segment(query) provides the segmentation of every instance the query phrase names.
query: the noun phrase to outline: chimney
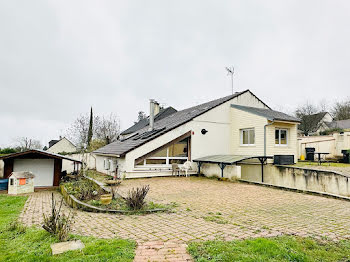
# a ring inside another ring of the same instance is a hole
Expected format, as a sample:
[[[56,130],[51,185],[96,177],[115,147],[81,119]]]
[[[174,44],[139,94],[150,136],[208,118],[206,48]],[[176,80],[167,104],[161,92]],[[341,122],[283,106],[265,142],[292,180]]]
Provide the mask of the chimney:
[[[156,116],[160,111],[160,106],[158,102],[156,100],[154,103],[154,116]]]
[[[156,103],[154,99],[150,99],[150,107],[149,122],[149,131],[152,131],[154,128],[154,119],[155,103]]]

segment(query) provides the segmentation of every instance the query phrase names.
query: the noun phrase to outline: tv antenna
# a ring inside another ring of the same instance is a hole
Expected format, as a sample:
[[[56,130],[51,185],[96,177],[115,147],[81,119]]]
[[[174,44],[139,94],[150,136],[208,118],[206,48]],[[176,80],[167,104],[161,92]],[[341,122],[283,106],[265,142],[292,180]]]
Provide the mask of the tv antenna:
[[[230,67],[225,67],[225,68],[227,71],[227,75],[231,75],[231,82],[232,94],[234,93],[233,88],[233,81],[234,67],[232,66]]]

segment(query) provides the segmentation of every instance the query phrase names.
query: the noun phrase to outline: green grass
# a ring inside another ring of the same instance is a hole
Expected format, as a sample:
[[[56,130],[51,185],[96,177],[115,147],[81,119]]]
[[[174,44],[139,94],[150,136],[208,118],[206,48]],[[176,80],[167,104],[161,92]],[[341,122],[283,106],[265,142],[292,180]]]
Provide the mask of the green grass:
[[[302,238],[286,236],[273,238],[259,238],[251,240],[235,241],[226,242],[222,241],[193,242],[189,244],[188,249],[189,253],[194,257],[195,261],[201,262],[210,261],[230,262],[231,261],[243,261],[247,262],[254,261],[318,261],[350,261],[350,241],[332,242],[322,242],[309,238]]]
[[[133,261],[136,244],[132,241],[116,239],[99,239],[92,237],[72,236],[72,238],[81,240],[85,245],[84,249],[80,251],[70,251],[63,254],[52,256],[51,253],[50,244],[58,242],[56,238],[52,236],[44,230],[34,227],[26,228],[15,222],[26,200],[26,197],[20,196],[13,197],[13,196],[0,195],[0,261],[4,261],[8,262],[15,261],[124,261]]]
[[[329,162],[325,162],[327,163],[322,163],[322,166],[340,167],[350,167],[350,164],[342,163],[337,163]],[[299,166],[301,167],[304,166],[318,166],[318,162],[302,161],[304,162],[299,162],[294,165]]]

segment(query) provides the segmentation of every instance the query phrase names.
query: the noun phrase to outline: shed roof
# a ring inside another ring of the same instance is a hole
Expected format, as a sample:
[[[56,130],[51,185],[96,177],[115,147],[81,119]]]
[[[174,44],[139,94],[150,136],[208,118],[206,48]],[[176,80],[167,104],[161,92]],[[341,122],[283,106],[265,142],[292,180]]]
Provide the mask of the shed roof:
[[[122,156],[134,149],[170,131],[179,126],[184,124],[216,107],[226,102],[247,92],[251,93],[250,90],[246,90],[242,92],[237,92],[234,94],[227,96],[205,103],[179,111],[173,114],[154,123],[154,130],[149,132],[147,126],[141,129],[133,136],[124,140],[114,142],[103,147],[93,152],[97,154],[108,155],[115,155]]]
[[[29,150],[22,152],[15,153],[4,155],[5,156],[0,156],[0,159],[8,159],[15,158],[23,156],[30,154],[37,154],[46,156],[50,158],[58,159],[62,159],[72,161],[81,163],[81,161],[71,158],[61,155],[45,151],[41,150],[31,149],[33,150]]]
[[[23,178],[34,178],[35,176],[34,174],[28,171],[21,171],[19,172],[12,172],[10,176],[10,177],[14,177],[18,179]]]
[[[275,121],[284,121],[300,123],[300,121],[298,118],[285,114],[285,113],[269,109],[261,108],[250,107],[246,106],[236,105],[232,104],[231,107],[248,112],[254,114],[267,118],[268,120]]]

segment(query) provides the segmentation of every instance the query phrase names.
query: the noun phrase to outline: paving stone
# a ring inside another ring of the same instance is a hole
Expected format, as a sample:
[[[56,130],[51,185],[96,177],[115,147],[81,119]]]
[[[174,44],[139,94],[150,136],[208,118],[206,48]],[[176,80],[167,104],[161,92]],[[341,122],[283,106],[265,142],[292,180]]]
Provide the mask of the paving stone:
[[[161,178],[124,180],[120,187],[120,192],[127,192],[130,188],[145,185],[150,185],[150,190],[146,200],[164,204],[175,202],[177,206],[172,213],[160,213],[144,215],[122,215],[94,213],[75,211],[75,222],[73,226],[73,233],[89,236],[96,236],[104,238],[112,238],[116,237],[136,240],[140,247],[146,242],[171,242],[184,243],[189,241],[200,240],[227,239],[226,240],[276,236],[285,234],[318,237],[327,237],[337,240],[350,239],[350,202],[317,196],[246,184],[226,182],[194,177],[188,178],[178,177],[174,178]],[[21,221],[29,226],[42,224],[43,213],[50,213],[51,192],[43,191],[31,194],[27,201],[20,217]],[[71,209],[65,205],[62,210],[68,213]],[[56,191],[55,196],[61,197]]]
[[[52,254],[54,255],[63,253],[69,251],[76,250],[80,250],[84,248],[86,246],[79,240],[75,240],[77,241],[70,241],[57,243],[51,244]]]

